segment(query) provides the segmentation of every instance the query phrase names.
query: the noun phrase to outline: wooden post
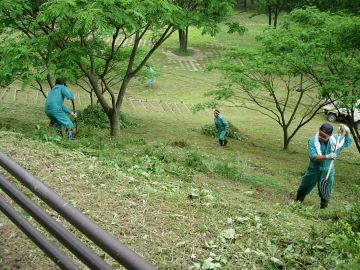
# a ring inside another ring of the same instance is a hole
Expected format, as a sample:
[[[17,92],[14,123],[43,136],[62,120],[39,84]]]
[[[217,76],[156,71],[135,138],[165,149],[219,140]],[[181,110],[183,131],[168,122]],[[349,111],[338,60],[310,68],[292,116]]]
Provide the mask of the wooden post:
[[[0,97],[0,101],[3,101],[5,98],[5,96],[9,89],[7,88],[5,88],[4,91]]]
[[[134,110],[136,109],[131,99],[129,99],[131,105]]]
[[[79,103],[79,105],[82,105],[81,98],[81,94],[78,95],[79,99],[78,97]]]
[[[19,91],[15,89],[14,96],[13,95],[13,100],[16,101],[17,97],[17,91]]]

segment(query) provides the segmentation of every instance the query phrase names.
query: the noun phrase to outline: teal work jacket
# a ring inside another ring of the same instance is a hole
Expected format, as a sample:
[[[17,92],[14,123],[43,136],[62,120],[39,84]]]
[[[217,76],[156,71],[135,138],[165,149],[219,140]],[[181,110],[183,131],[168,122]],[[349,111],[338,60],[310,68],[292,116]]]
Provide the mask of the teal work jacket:
[[[220,140],[224,140],[229,127],[228,121],[222,116],[219,115],[214,118],[215,126],[217,130],[218,134],[218,139]]]

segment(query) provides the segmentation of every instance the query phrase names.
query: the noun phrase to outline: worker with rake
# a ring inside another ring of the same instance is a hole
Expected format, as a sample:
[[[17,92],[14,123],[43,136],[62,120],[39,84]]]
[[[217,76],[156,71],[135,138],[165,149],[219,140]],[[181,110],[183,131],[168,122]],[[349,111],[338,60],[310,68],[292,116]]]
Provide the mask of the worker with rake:
[[[302,202],[307,194],[309,194],[313,188],[317,185],[320,198],[320,208],[327,208],[333,186],[334,182],[335,169],[334,168],[335,161],[337,157],[343,149],[351,145],[352,141],[350,130],[346,125],[340,124],[338,134],[333,134],[333,129],[332,125],[328,123],[324,123],[316,134],[308,140],[309,158],[310,160],[307,171],[303,177],[297,191],[296,200]]]
[[[220,116],[220,111],[217,109],[215,109],[214,112],[214,119],[215,127],[217,131],[217,135],[218,137],[220,146],[226,146],[227,142],[228,142],[226,138],[226,137],[229,127],[228,121],[221,115]]]
[[[55,85],[50,91],[46,99],[45,106],[45,112],[55,129],[58,134],[62,135],[62,127],[64,127],[67,133],[67,137],[71,140],[75,138],[75,133],[73,130],[74,123],[70,119],[67,114],[71,114],[75,119],[77,115],[75,111],[74,99],[74,95],[66,85],[61,79],[56,79]],[[73,107],[73,111],[72,111],[64,105],[64,100],[65,98],[72,101]]]
[[[153,66],[147,64],[145,65],[148,69],[149,75],[149,77],[147,80],[147,84],[151,87],[149,88],[153,88],[155,81],[155,70]]]

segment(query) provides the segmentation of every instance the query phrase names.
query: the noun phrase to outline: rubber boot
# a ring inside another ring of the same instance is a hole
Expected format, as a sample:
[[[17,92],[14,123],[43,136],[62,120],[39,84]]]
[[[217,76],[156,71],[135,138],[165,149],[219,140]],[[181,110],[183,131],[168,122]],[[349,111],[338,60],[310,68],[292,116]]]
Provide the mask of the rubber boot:
[[[224,146],[226,146],[228,142],[227,139],[224,139],[223,147]]]
[[[325,209],[328,205],[329,201],[322,198],[321,197],[320,205],[320,209]]]
[[[63,138],[63,133],[61,129],[60,130],[56,130],[56,134],[62,138]]]
[[[74,134],[73,130],[68,130],[67,135],[68,135],[68,139],[70,140],[74,140],[75,138],[75,132]]]
[[[295,201],[298,201],[302,203],[304,201],[305,197],[305,195],[302,195],[298,193],[297,192]]]

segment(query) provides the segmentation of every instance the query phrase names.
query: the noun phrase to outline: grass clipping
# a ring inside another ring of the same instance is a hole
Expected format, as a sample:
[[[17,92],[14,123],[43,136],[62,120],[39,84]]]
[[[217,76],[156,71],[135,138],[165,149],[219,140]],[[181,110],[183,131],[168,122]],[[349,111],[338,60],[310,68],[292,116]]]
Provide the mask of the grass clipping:
[[[88,126],[95,127],[93,128],[107,129],[110,127],[109,120],[107,116],[104,111],[100,105],[89,105],[89,106],[84,109],[85,110],[80,111],[78,116],[78,120]],[[123,114],[125,113],[120,113],[119,118],[120,124],[120,128],[126,128],[136,126],[136,124],[128,120],[128,118]]]
[[[230,138],[241,141],[248,139],[244,135],[240,133],[239,129],[229,122],[229,128],[227,133],[227,137]],[[216,138],[218,134],[218,133],[214,124],[208,124],[201,127],[201,133],[207,136],[214,137]]]

